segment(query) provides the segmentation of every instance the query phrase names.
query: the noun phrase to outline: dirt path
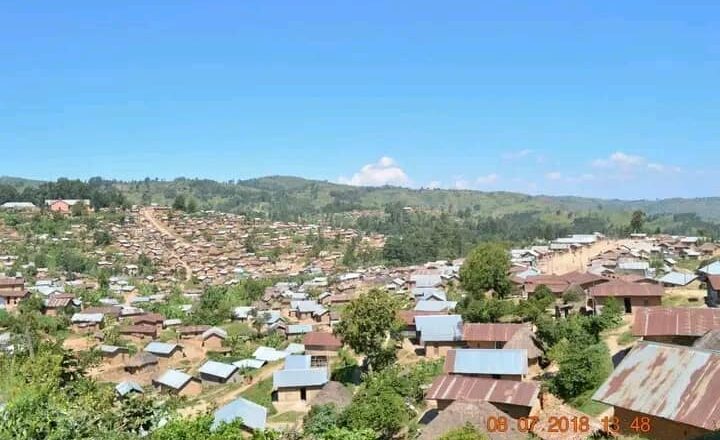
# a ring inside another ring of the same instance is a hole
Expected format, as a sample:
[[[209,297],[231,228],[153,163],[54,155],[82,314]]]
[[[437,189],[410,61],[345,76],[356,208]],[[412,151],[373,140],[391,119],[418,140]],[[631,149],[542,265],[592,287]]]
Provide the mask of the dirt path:
[[[242,386],[238,388],[234,388],[216,397],[212,397],[211,401],[202,400],[190,407],[182,408],[179,412],[184,416],[191,416],[199,414],[205,411],[209,408],[211,403],[218,407],[218,408],[230,402],[238,397],[244,392],[258,383],[272,376],[274,372],[282,369],[284,363],[280,362],[278,364],[266,367],[253,377],[253,382]]]
[[[624,243],[626,240],[605,240],[588,247],[584,247],[574,252],[569,252],[562,254],[556,255],[547,260],[539,262],[538,267],[543,273],[550,274],[562,274],[574,271],[585,272],[590,259],[598,254],[609,250],[613,250]]]
[[[163,224],[154,215],[153,211],[150,209],[141,209],[141,214],[153,227],[164,235],[171,237],[180,242],[188,246],[192,246],[193,245]],[[185,270],[185,280],[190,281],[192,277],[192,271],[190,267],[174,250],[171,255],[178,260]]]

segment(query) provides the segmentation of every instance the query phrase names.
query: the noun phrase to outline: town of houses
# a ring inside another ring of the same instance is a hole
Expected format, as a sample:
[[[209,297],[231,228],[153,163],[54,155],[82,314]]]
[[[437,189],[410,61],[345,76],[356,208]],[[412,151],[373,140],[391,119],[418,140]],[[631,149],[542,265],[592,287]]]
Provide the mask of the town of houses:
[[[121,269],[107,280],[109,296],[87,305],[77,291],[98,288],[98,280],[85,274],[69,277],[50,274],[40,266],[31,277],[11,272],[17,256],[7,254],[0,256],[6,274],[0,279],[0,305],[9,313],[15,313],[21,302],[33,294],[42,297],[44,315],[68,315],[70,335],[64,343],[72,350],[97,350],[103,361],[88,373],[98,380],[113,383],[119,398],[136,393],[168,394],[186,398],[190,410],[213,405],[216,422],[240,419],[249,432],[276,426],[270,412],[306,414],[312,406],[331,401],[348,406],[354,391],[331,378],[330,369],[346,345],[334,332],[346,305],[372,288],[385,289],[402,300],[406,307],[397,311],[408,361],[442,360],[442,372],[426,388],[424,400],[434,417],[420,428],[420,439],[431,439],[471,422],[493,439],[525,438],[526,434],[513,428],[503,432],[488,431],[487,418],[518,420],[533,417],[532,433],[541,439],[584,438],[592,434],[615,435],[634,432],[628,421],[644,416],[653,427],[653,439],[687,439],[720,429],[720,311],[718,307],[720,287],[720,247],[700,237],[634,234],[617,240],[597,234],[575,235],[521,249],[510,249],[510,280],[515,301],[531,299],[540,286],[546,286],[557,299],[545,313],[558,321],[574,313],[599,314],[610,297],[623,307],[625,324],[635,339],[630,346],[611,346],[615,369],[591,398],[609,407],[607,414],[622,421],[611,433],[600,415],[590,417],[548,393],[540,380],[552,367],[531,323],[469,323],[456,310],[459,299],[456,292],[463,260],[428,262],[414,267],[369,267],[348,271],[341,265],[342,248],[311,255],[307,238],[319,235],[342,246],[357,237],[369,247],[382,248],[384,237],[320,225],[272,222],[215,212],[192,216],[157,207],[131,210],[123,220],[101,225],[112,236],[112,244],[92,250],[98,266]],[[231,321],[213,324],[185,321],[209,285],[235,285],[246,279],[273,279],[257,301],[233,304]],[[280,338],[280,343],[253,346],[244,358],[225,362],[222,355],[230,351],[232,329],[243,326]],[[550,432],[553,419],[588,417],[586,435]],[[163,304],[179,286],[183,299],[172,318],[153,311],[152,305]],[[243,393],[267,381],[270,385],[266,391],[272,409],[245,397]],[[0,347],[8,357],[22,344],[8,331],[0,333]],[[1,250],[20,240],[16,233],[3,226]],[[83,226],[74,225],[59,241],[82,238]],[[153,273],[143,273],[136,261],[144,255],[153,263]],[[50,201],[49,208],[67,214],[71,202]],[[118,335],[113,343],[106,341],[111,329]],[[688,261],[697,261],[698,270],[686,269]],[[154,286],[150,295],[138,286]],[[566,301],[568,291],[575,294],[575,301]]]

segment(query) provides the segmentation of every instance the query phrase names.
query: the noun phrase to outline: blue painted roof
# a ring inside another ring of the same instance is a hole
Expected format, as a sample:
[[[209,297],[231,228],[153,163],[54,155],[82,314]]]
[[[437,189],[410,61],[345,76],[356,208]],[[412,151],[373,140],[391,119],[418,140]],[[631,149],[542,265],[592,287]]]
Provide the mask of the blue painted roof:
[[[658,279],[659,282],[663,283],[676,285],[681,286],[685,286],[693,281],[698,277],[694,274],[685,273],[677,272],[671,272]]]
[[[136,391],[137,392],[142,393],[143,391],[142,387],[136,383],[131,381],[124,381],[116,385],[115,389],[117,393],[121,396],[125,396],[132,391]]]
[[[188,382],[192,379],[192,376],[182,372],[175,370],[170,369],[157,379],[154,381],[156,382],[174,389],[180,389]]]
[[[197,370],[201,373],[223,378],[226,379],[233,375],[238,369],[238,367],[234,365],[209,360],[199,368],[201,369]]]
[[[487,374],[512,375],[527,374],[528,365],[527,356],[527,350],[523,349],[459,349],[454,351],[455,355],[455,359],[452,372],[460,374]]]
[[[285,358],[285,362],[284,369],[287,370],[297,369],[304,370],[309,369],[311,364],[311,355],[291,355]]]
[[[462,317],[459,315],[433,315],[429,316],[415,316],[416,329],[421,333],[421,343],[430,342],[456,341],[462,339]]]
[[[321,386],[328,382],[328,374],[326,368],[311,368],[313,369],[293,370],[284,370],[276,371],[273,375],[273,385],[274,389],[292,387]]]
[[[720,261],[716,261],[697,270],[700,272],[702,272],[708,275],[720,275]]]
[[[155,354],[169,354],[179,345],[175,344],[172,344],[154,341],[148,344],[143,350],[143,351]]]
[[[313,326],[310,324],[292,324],[287,326],[287,333],[292,335],[297,334],[301,334],[308,333],[313,331]]]
[[[240,417],[243,425],[254,430],[261,430],[265,428],[267,416],[267,409],[262,406],[243,398],[239,398],[218,409],[214,414],[214,420],[210,430],[215,430],[223,423],[230,423]]]

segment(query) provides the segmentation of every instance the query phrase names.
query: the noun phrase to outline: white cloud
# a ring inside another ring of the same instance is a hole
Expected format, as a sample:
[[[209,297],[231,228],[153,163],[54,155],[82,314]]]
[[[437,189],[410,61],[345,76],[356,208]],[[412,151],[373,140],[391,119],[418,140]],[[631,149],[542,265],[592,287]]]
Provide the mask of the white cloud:
[[[613,167],[628,170],[645,164],[646,160],[641,156],[628,154],[623,152],[615,152],[607,158],[593,160],[593,166],[599,168],[604,168]]]
[[[499,179],[499,177],[496,173],[492,173],[487,175],[478,177],[475,182],[480,185],[488,185],[496,183]]]
[[[552,171],[554,172],[549,172],[545,174],[546,179],[555,181],[560,180],[562,179],[562,175],[561,172],[557,171]]]
[[[453,185],[455,189],[463,190],[466,189],[470,189],[470,182],[465,179],[465,178],[461,177],[457,177],[455,180],[454,185]]]
[[[337,180],[341,183],[357,186],[380,186],[387,185],[408,186],[411,182],[408,176],[402,168],[398,166],[394,159],[384,156],[375,163],[365,165],[356,173],[351,178],[341,177]]]
[[[525,158],[533,154],[534,152],[533,150],[529,149],[521,149],[523,150],[514,151],[510,151],[503,154],[502,157],[505,160],[516,160]]]

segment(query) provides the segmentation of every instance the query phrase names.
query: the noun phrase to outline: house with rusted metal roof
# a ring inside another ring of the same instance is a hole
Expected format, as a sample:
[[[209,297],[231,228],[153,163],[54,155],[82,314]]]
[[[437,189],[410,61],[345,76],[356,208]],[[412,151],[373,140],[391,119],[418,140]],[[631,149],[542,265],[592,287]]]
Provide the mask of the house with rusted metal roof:
[[[594,310],[598,311],[598,306],[602,306],[608,298],[616,298],[624,308],[625,313],[632,313],[634,307],[660,306],[662,303],[662,298],[665,292],[663,286],[657,284],[629,282],[621,280],[612,280],[612,281],[594,286],[589,289],[589,294],[591,298],[590,304]]]
[[[593,395],[592,399],[613,407],[620,433],[636,434],[633,428],[644,416],[650,431],[644,435],[656,440],[682,440],[695,438],[720,429],[720,352],[681,346],[641,341],[631,350],[601,387]]]
[[[524,324],[493,323],[467,323],[463,325],[463,340],[468,348],[488,348],[501,349],[512,337],[518,330],[528,326]]]
[[[720,309],[676,307],[642,307],[635,310],[632,330],[634,335],[646,341],[650,341],[690,346],[697,340],[710,331],[720,330]]]
[[[539,407],[540,383],[532,381],[517,381],[446,374],[436,378],[426,393],[425,400],[435,401],[438,410],[442,411],[455,401],[483,401],[491,403],[500,410],[509,414],[514,418],[525,417],[535,413]]]

